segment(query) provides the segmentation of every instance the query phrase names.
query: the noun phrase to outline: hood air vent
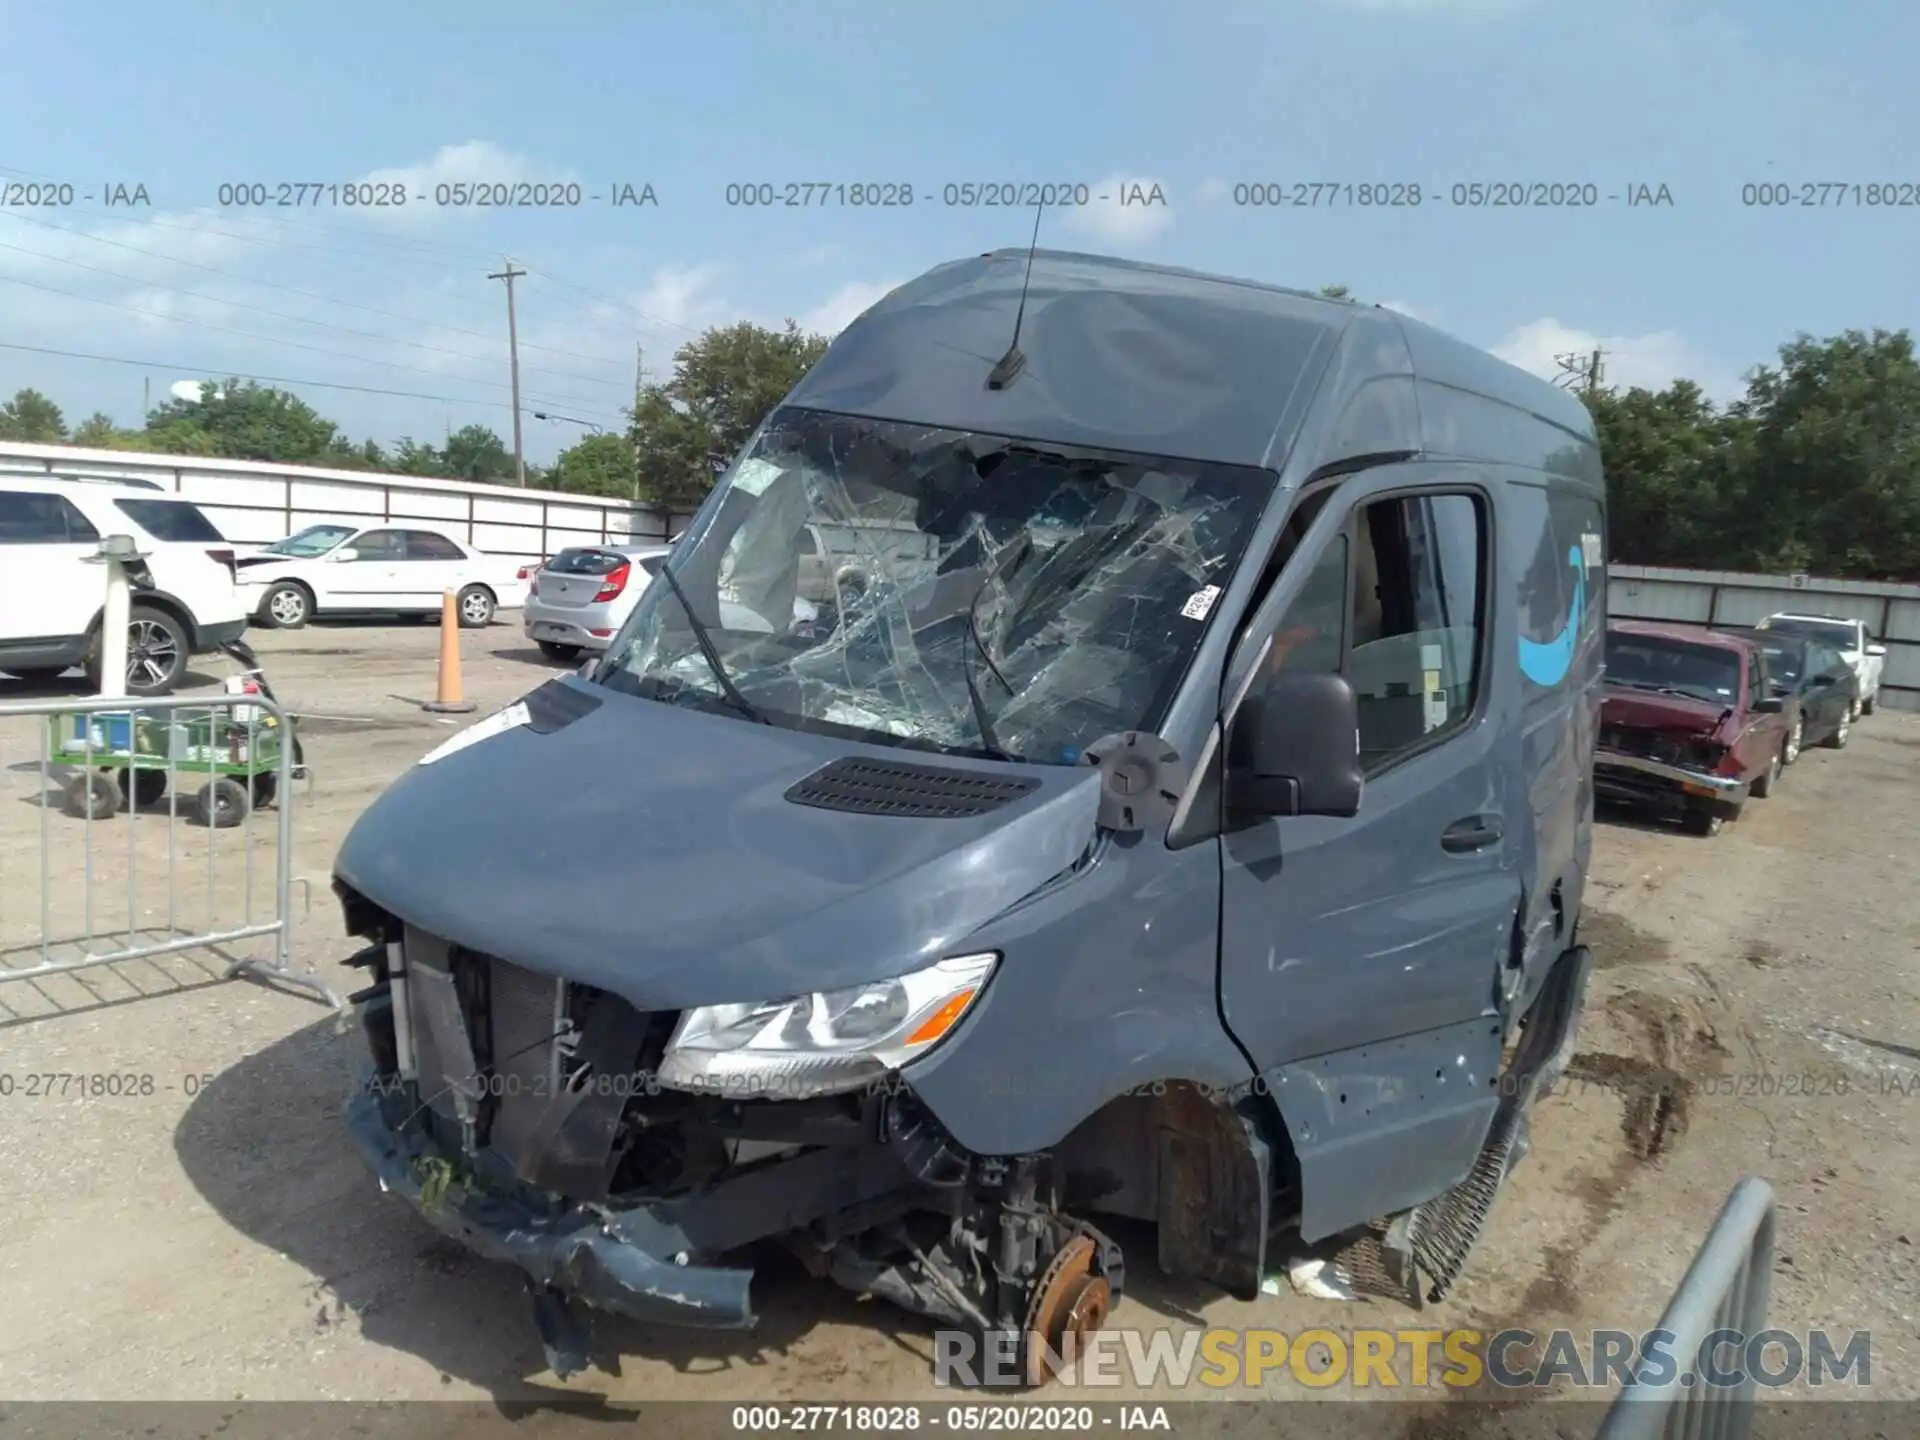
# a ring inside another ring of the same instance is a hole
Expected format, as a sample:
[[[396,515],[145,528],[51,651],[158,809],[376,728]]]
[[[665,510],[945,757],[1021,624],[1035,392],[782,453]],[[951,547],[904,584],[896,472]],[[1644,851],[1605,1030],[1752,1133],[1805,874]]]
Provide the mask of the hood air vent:
[[[1039,780],[902,762],[847,758],[832,763],[800,781],[784,793],[791,803],[844,812],[910,818],[967,818],[991,812],[1032,792]]]

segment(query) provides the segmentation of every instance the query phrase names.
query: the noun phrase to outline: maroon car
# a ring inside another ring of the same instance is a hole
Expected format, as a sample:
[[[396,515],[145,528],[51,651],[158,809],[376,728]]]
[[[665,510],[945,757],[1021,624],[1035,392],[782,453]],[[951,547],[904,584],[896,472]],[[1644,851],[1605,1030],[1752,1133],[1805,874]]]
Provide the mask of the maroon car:
[[[1741,636],[1691,626],[1615,621],[1608,626],[1601,728],[1595,760],[1595,786],[1598,797],[1675,814],[1692,834],[1715,835],[1725,820],[1737,817],[1748,796],[1765,798],[1779,777],[1790,736],[1784,702],[1771,687],[1763,647]]]

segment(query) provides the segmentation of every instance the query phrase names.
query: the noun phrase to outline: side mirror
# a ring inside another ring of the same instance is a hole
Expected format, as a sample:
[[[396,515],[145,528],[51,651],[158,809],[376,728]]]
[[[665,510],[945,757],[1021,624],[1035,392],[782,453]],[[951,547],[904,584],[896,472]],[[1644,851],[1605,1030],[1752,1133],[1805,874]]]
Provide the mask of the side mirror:
[[[1872,642],[1867,645],[1864,652],[1867,657],[1883,657],[1888,653],[1887,646],[1883,643]]]
[[[1234,719],[1227,747],[1225,802],[1228,811],[1253,816],[1356,815],[1361,803],[1364,779],[1359,757],[1357,700],[1349,683],[1340,675],[1279,672],[1259,693],[1247,697]]]
[[[330,558],[336,562],[349,562],[357,560],[359,556],[358,550],[352,547],[344,547],[333,552]]]
[[[1751,707],[1753,712],[1759,714],[1770,714],[1781,713],[1784,709],[1785,701],[1780,697],[1776,695],[1761,698],[1755,701]]]

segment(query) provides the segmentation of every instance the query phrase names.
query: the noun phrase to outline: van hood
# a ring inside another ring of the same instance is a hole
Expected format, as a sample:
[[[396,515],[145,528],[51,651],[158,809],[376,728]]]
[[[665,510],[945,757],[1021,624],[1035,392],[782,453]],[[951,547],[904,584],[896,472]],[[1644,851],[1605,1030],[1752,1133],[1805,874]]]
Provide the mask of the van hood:
[[[1094,837],[1101,782],[1093,767],[997,763],[868,744],[689,710],[567,678],[551,682],[425,759],[374,802],[350,831],[335,862],[336,880],[411,926],[517,965],[617,992],[643,1011],[775,999],[894,977],[958,952],[973,931],[1083,857]],[[985,813],[919,819],[796,802],[787,792],[828,765],[852,759],[1031,787]]]
[[[1603,689],[1602,724],[1656,730],[1686,736],[1710,734],[1735,708],[1727,704],[1607,684]]]

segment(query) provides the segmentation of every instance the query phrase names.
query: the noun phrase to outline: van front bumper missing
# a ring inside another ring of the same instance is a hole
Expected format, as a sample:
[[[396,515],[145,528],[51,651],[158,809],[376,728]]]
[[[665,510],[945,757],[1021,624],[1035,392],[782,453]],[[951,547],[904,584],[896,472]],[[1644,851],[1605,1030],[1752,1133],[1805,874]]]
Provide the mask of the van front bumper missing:
[[[364,1082],[352,1095],[346,1110],[348,1132],[385,1190],[400,1195],[435,1229],[482,1257],[516,1264],[536,1284],[576,1297],[588,1305],[646,1322],[714,1329],[746,1329],[754,1325],[749,1292],[753,1271],[686,1263],[695,1246],[663,1206],[606,1212],[575,1204],[542,1209],[524,1200],[453,1184],[428,1191],[437,1153],[421,1138],[390,1126],[376,1088]]]

